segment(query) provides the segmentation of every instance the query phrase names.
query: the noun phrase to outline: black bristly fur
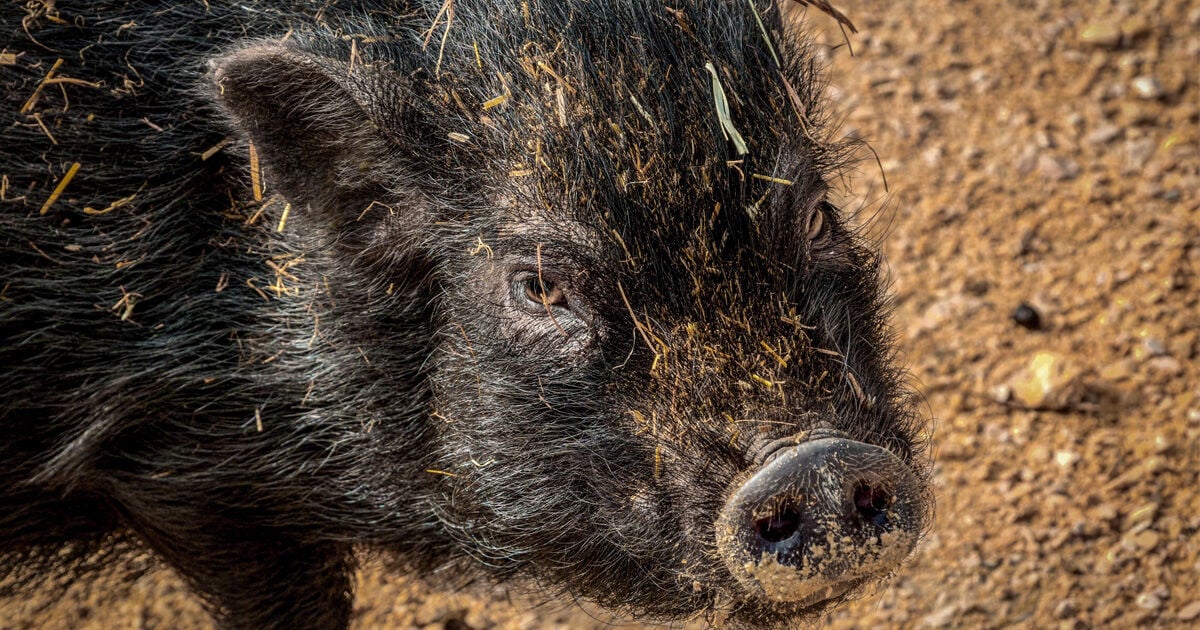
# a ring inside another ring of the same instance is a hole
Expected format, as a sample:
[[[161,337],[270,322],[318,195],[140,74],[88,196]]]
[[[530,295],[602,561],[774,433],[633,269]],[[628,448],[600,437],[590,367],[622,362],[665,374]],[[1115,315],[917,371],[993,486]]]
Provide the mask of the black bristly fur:
[[[765,604],[745,595],[716,555],[713,522],[732,486],[750,471],[753,449],[774,438],[825,427],[892,450],[927,481],[923,426],[892,352],[877,254],[823,198],[855,147],[831,142],[823,117],[821,82],[803,42],[770,3],[651,0],[490,2],[441,2],[107,2],[10,5],[0,11],[0,29],[17,63],[0,66],[5,93],[0,231],[0,582],[11,589],[79,568],[132,541],[149,547],[180,572],[227,627],[334,627],[348,623],[356,552],[386,551],[407,570],[535,580],[545,591],[592,599],[635,618],[673,620],[706,613],[761,626],[820,611]],[[521,277],[562,287],[567,306],[523,303]],[[711,63],[748,152],[741,156],[716,114]],[[815,211],[825,212],[825,231],[810,243],[805,227]],[[50,195],[75,162],[81,165],[56,200]],[[266,184],[262,202],[251,197],[252,180]],[[251,146],[264,171],[250,173]]]

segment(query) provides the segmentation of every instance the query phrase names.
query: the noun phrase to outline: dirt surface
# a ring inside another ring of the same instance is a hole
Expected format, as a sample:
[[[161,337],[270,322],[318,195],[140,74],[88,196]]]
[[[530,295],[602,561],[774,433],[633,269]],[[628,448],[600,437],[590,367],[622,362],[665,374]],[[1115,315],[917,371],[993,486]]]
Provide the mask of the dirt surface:
[[[871,158],[848,181],[867,215],[883,209],[902,346],[936,419],[938,506],[934,530],[895,580],[817,624],[829,627],[1193,627],[1200,622],[1200,169],[1200,2],[927,1],[910,10],[905,3],[855,0],[839,3],[862,31],[851,37],[853,58],[830,19],[813,14],[822,52],[831,61],[834,100],[846,113],[845,131],[871,140],[888,182]],[[415,581],[368,569],[361,577],[357,628],[577,628],[603,625],[585,612],[511,603],[503,592],[438,593]],[[0,627],[157,628],[211,627],[198,605],[168,571],[119,576],[91,590],[75,588],[57,602],[38,597],[0,602]],[[1022,321],[1040,320],[1040,330],[1024,328],[1012,316],[1023,303]]]

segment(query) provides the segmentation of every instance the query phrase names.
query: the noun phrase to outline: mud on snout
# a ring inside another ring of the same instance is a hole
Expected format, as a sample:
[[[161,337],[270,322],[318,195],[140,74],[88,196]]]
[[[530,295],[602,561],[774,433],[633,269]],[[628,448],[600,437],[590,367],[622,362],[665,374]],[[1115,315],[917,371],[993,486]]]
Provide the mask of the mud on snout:
[[[735,482],[716,523],[717,548],[729,571],[758,605],[778,611],[816,612],[859,588],[891,574],[912,553],[928,521],[929,508],[923,480],[906,463],[885,448],[852,440],[838,432],[826,432],[794,440],[777,441],[749,477]]]

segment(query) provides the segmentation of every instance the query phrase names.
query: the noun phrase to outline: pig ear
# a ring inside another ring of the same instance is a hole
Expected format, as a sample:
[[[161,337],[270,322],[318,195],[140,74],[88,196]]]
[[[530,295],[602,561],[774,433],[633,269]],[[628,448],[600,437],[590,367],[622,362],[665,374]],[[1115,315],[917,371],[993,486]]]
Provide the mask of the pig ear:
[[[267,185],[276,188],[296,209],[310,210],[337,229],[354,220],[372,202],[387,196],[388,185],[396,180],[388,175],[392,145],[376,121],[382,104],[370,100],[371,93],[395,94],[364,88],[371,83],[367,77],[353,77],[346,63],[274,44],[243,49],[211,61],[209,75],[215,89],[216,99],[254,146],[265,169]],[[354,71],[361,75],[369,71],[361,66]]]

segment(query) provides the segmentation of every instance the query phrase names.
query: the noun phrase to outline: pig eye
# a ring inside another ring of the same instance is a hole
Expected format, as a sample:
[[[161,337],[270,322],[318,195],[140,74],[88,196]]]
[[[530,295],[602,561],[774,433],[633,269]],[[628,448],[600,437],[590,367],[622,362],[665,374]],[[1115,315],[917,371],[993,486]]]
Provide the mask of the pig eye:
[[[537,274],[526,274],[516,279],[515,288],[528,307],[543,311],[548,306],[567,308],[568,304],[565,294],[560,284],[544,276],[540,278]]]
[[[826,235],[828,231],[826,214],[829,208],[827,202],[821,202],[809,216],[806,228],[806,237],[810,243],[814,243],[820,240]]]

